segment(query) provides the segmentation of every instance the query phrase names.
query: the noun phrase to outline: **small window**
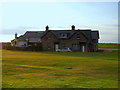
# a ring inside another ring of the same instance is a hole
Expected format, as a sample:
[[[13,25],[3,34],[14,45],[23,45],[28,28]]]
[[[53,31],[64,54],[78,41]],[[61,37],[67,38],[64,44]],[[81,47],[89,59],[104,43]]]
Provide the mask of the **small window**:
[[[51,44],[49,42],[47,45],[48,50],[52,49],[51,48]]]
[[[67,38],[67,33],[61,33],[60,36],[60,38]]]
[[[47,40],[51,40],[51,39],[50,35],[49,37],[44,38]]]
[[[76,39],[79,40],[80,40],[80,34],[78,32]]]
[[[74,49],[78,49],[78,44],[72,44],[72,48]]]
[[[64,43],[62,43],[61,47],[62,45],[62,49],[65,49],[66,48],[66,44]]]
[[[26,47],[26,44],[23,45]]]
[[[77,36],[77,40],[80,40],[80,36]]]
[[[51,40],[51,37],[49,35],[48,40]]]

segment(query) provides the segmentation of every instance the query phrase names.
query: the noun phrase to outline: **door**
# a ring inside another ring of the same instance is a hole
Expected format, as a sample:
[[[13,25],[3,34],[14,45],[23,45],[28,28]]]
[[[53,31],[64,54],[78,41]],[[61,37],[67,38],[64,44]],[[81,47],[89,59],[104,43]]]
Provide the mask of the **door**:
[[[57,44],[55,44],[55,52],[59,47],[59,45]]]
[[[82,45],[82,52],[85,52],[85,47],[86,46]]]
[[[83,42],[78,43],[80,44],[80,52],[85,52],[86,50],[86,44],[87,43]]]

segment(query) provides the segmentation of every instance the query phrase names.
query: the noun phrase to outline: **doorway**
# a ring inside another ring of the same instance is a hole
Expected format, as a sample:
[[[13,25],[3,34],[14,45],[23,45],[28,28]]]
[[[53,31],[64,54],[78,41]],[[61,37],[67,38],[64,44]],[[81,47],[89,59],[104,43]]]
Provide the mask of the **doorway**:
[[[83,42],[78,43],[80,44],[80,52],[85,52],[86,50],[86,44],[87,43]]]
[[[56,52],[59,48],[59,44],[60,43],[56,42],[54,44],[54,49]]]

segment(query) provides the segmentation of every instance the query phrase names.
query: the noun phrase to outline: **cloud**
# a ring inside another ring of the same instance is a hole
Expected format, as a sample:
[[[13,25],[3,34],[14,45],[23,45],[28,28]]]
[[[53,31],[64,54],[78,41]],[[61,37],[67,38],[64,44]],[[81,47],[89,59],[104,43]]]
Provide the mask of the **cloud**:
[[[120,27],[120,25],[119,25],[118,25],[115,24],[110,26],[114,27]]]
[[[40,28],[36,27],[22,26],[12,29],[4,29],[0,30],[1,32],[1,34],[15,34],[16,33],[21,34],[26,33],[24,32],[31,30],[29,31],[33,31],[40,30]]]
[[[118,24],[102,24],[107,27],[112,27],[116,28],[120,27],[120,25]]]
[[[113,35],[109,34],[105,35],[106,34],[100,36],[100,42],[103,43],[116,43],[114,42],[118,43],[118,35]]]
[[[13,29],[3,29],[2,31],[1,29],[1,34],[11,34],[20,33],[20,34],[24,32],[25,32],[25,30]]]
[[[13,2],[24,2],[22,1],[27,2],[89,2],[87,1],[92,2],[118,2],[120,0],[99,0],[101,1],[97,0],[9,0],[10,3],[10,1]],[[8,2],[8,0],[0,0],[3,2]]]
[[[26,26],[21,26],[17,28],[22,29],[40,29],[38,27],[34,27]]]

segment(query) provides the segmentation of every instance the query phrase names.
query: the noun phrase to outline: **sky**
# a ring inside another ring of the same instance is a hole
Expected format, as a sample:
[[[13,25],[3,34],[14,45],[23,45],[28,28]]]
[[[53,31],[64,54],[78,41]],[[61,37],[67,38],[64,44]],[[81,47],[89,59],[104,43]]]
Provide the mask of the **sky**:
[[[73,2],[49,2],[45,1],[47,2],[4,2],[0,3],[1,8],[0,9],[0,32],[1,30],[0,37],[0,42],[10,42],[13,38],[14,40],[14,34],[17,33],[18,35],[19,36],[23,34],[27,31],[43,31],[45,30],[45,26],[48,25],[50,29],[54,30],[57,29],[71,29],[71,25],[75,25],[76,27],[76,29],[86,29],[99,30],[100,37],[99,42],[102,43],[118,43],[118,2]]]

